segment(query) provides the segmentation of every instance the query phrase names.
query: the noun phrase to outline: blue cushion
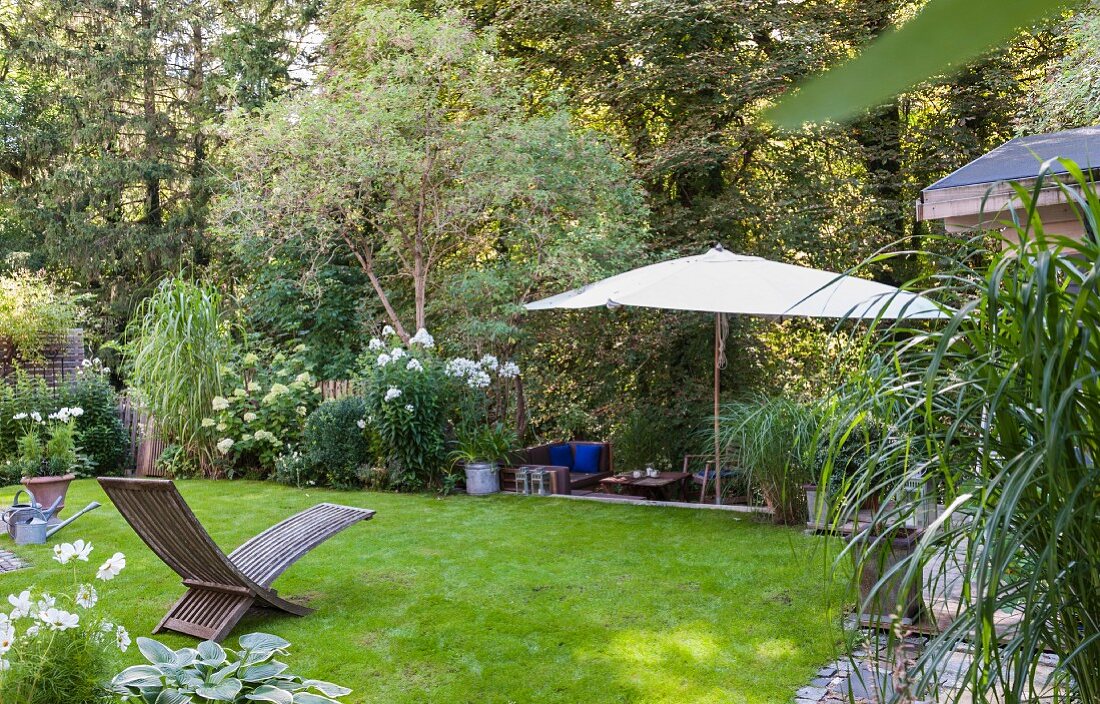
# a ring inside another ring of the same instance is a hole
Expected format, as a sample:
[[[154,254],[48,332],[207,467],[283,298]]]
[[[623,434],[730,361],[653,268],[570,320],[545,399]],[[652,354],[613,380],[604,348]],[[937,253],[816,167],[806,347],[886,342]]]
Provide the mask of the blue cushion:
[[[572,448],[567,444],[558,444],[549,446],[550,464],[553,466],[561,466],[566,467],[572,470],[574,466],[574,462]]]
[[[602,450],[602,446],[596,445],[575,445],[575,457],[573,470],[582,473],[598,473],[600,470],[600,462]]]

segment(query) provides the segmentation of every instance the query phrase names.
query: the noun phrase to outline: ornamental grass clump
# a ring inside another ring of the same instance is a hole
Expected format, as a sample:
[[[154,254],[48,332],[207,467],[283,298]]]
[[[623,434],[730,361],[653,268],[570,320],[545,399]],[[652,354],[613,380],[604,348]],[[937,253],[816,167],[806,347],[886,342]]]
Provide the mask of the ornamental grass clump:
[[[869,414],[891,427],[845,484],[836,523],[849,523],[870,495],[883,499],[870,524],[843,552],[840,559],[857,558],[857,570],[883,573],[863,606],[881,600],[888,612],[873,615],[890,622],[919,589],[942,627],[907,674],[911,692],[923,697],[962,648],[973,655],[960,672],[962,684],[954,696],[978,703],[1039,701],[1100,702],[1100,467],[1100,245],[1089,238],[1075,240],[1046,232],[1035,209],[1042,178],[1031,193],[1016,187],[1022,206],[1010,224],[1010,237],[998,238],[991,258],[985,233],[958,256],[937,259],[937,293],[959,305],[949,320],[924,323],[900,321],[871,326],[858,373],[838,396],[849,420],[834,433],[834,446]],[[916,508],[910,496],[914,478],[933,491],[947,509],[913,546],[913,552],[887,571],[869,561],[880,551],[859,549],[861,545],[886,543],[906,530]],[[1100,232],[1100,201],[1078,167],[1062,161],[1076,183],[1056,185],[1090,233]],[[1053,682],[1043,678],[1044,651],[1057,656]],[[890,630],[888,648],[904,648],[901,627]],[[947,587],[954,577],[958,587],[956,595]],[[899,702],[903,693],[886,693]]]
[[[132,640],[125,628],[95,614],[103,602],[93,582],[81,582],[78,571],[80,562],[88,562],[93,545],[82,540],[53,546],[54,559],[63,565],[73,564],[73,591],[66,594],[52,594],[27,590],[6,597],[11,611],[0,613],[0,702],[15,704],[94,704],[109,701],[108,681],[116,669],[119,653],[127,650]],[[112,580],[126,567],[125,555],[116,553],[99,567],[95,577],[100,583]]]
[[[276,636],[263,633],[250,633],[239,638],[240,650],[226,649],[212,641],[201,642],[196,647],[173,650],[153,639],[137,638],[137,646],[149,664],[127,667],[112,680],[111,690],[125,702],[136,704],[197,704],[269,702],[273,704],[340,704],[337,699],[351,693],[349,688],[318,680],[304,678],[287,672],[288,666],[274,658],[286,655],[290,642]]]

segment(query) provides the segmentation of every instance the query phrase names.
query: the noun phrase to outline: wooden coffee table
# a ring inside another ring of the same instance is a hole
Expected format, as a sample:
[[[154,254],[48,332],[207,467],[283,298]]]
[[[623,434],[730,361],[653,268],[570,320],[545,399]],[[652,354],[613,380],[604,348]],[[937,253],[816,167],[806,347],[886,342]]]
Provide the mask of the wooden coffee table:
[[[634,478],[630,473],[620,474],[601,480],[600,485],[602,491],[612,493],[617,489],[622,493],[635,496],[642,496],[650,499],[665,501],[671,500],[669,492],[670,487],[676,486],[678,498],[682,499],[686,497],[686,483],[691,474],[687,472],[660,472],[658,476]]]

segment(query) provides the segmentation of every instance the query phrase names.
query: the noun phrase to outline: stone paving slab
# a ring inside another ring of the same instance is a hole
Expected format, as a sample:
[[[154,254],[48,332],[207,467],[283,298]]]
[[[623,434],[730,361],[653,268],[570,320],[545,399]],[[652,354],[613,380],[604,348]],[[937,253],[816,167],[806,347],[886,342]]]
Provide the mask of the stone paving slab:
[[[0,574],[22,569],[28,566],[24,561],[13,553],[4,550],[0,550]]]

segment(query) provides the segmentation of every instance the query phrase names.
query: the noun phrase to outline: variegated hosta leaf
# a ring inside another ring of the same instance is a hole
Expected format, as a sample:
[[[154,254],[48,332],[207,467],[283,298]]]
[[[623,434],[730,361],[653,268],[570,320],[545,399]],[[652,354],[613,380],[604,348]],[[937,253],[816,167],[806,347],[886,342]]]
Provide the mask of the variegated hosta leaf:
[[[292,704],[293,700],[293,695],[289,692],[281,688],[265,684],[258,687],[250,694],[246,695],[247,699],[255,701],[270,702],[277,704]]]
[[[262,663],[274,657],[277,651],[260,649],[261,650],[245,651],[244,656],[241,662],[242,667],[246,667]]]
[[[157,685],[161,683],[162,674],[159,669],[151,665],[139,665],[126,668],[112,680],[112,684],[123,686],[137,687],[137,688]]]
[[[247,682],[261,682],[276,677],[285,671],[289,667],[285,664],[277,661],[272,661],[246,668],[240,673],[240,678]]]
[[[174,653],[171,665],[175,667],[183,668],[192,665],[196,661],[198,654],[196,650],[192,648],[182,648]]]
[[[188,694],[182,693],[174,689],[163,689],[155,699],[155,704],[188,704],[192,701],[192,697]]]
[[[204,641],[197,646],[198,658],[202,664],[214,667],[221,667],[226,661],[226,652],[220,645],[212,641]]]
[[[210,679],[213,680],[220,681],[231,674],[235,673],[242,664],[238,662],[229,662],[213,674]]]
[[[261,633],[251,633],[243,636],[239,639],[239,643],[242,648],[251,651],[263,650],[267,651],[282,650],[289,647],[290,643],[284,639],[271,634]]]
[[[293,700],[293,704],[340,704],[339,702],[324,696],[306,692],[298,692],[294,694]]]
[[[182,685],[182,687],[190,690],[194,690],[209,683],[198,674],[192,671],[193,672],[185,672],[181,674],[177,681]]]
[[[196,689],[196,694],[207,699],[215,701],[220,701],[233,702],[243,686],[240,680],[230,678],[223,681],[216,685],[200,687]]]
[[[351,693],[352,689],[324,681],[312,680],[305,680],[304,685],[312,688],[329,697],[341,697]]]
[[[147,660],[154,665],[164,665],[172,663],[175,655],[173,651],[166,646],[155,640],[143,637],[138,637],[137,640],[138,649]]]

